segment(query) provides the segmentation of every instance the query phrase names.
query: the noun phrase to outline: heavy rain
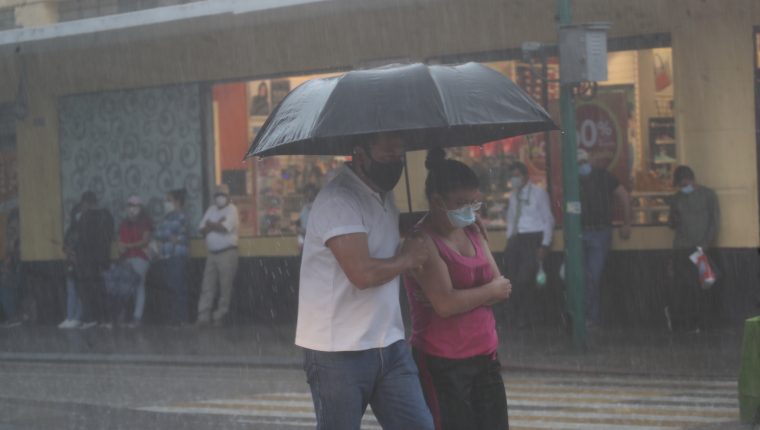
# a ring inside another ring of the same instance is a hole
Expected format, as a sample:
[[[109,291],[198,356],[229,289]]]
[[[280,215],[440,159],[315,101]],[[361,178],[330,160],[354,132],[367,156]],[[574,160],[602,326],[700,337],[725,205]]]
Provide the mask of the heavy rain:
[[[201,429],[269,429],[756,430],[760,421],[760,1],[749,0],[0,0],[0,430]]]

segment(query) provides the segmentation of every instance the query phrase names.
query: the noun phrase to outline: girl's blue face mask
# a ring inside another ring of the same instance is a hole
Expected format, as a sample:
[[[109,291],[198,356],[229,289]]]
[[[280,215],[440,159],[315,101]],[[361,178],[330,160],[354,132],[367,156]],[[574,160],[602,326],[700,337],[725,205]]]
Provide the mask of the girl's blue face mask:
[[[685,194],[689,194],[694,191],[694,186],[692,185],[688,185],[681,188],[681,192]]]
[[[476,213],[482,206],[482,202],[475,202],[477,203],[467,204],[457,209],[451,210],[447,210],[447,216],[452,225],[457,228],[464,228],[476,222]]]

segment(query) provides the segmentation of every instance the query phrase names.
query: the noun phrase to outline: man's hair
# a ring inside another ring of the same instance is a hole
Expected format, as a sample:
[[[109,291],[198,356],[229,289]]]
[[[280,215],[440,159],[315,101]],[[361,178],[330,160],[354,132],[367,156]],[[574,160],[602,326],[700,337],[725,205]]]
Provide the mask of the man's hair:
[[[186,202],[187,192],[184,188],[179,188],[181,189],[176,189],[169,191],[169,193],[175,201],[177,201],[183,208]]]
[[[528,169],[527,167],[524,163],[517,161],[511,165],[510,170],[511,171],[518,170],[521,174],[523,176],[528,176]]]
[[[475,189],[479,188],[479,181],[477,176],[473,170],[465,164],[459,161],[451,159],[447,159],[445,152],[442,148],[435,148],[428,151],[425,165],[428,170],[428,175],[425,184],[425,193],[428,198],[437,193],[443,196],[453,191],[465,189]]]
[[[678,186],[682,180],[686,179],[695,180],[695,175],[692,169],[685,165],[679,165],[675,170],[673,176],[673,185]]]

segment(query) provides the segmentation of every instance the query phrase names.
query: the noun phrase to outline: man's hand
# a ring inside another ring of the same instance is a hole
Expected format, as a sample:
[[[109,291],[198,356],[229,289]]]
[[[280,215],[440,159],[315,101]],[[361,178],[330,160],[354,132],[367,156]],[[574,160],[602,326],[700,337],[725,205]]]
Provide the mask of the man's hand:
[[[425,263],[429,257],[429,251],[424,237],[418,232],[407,237],[402,244],[399,251],[399,257],[405,261],[409,270],[420,268]]]
[[[549,248],[547,246],[543,245],[538,248],[537,253],[537,257],[538,261],[542,261],[545,259],[549,252]]]
[[[621,239],[628,240],[631,236],[631,226],[629,225],[623,225],[620,229],[619,234]]]

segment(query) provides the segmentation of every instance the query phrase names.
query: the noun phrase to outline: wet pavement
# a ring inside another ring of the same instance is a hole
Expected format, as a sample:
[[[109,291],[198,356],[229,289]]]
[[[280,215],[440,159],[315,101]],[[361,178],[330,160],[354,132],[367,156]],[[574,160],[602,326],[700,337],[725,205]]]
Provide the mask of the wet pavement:
[[[86,330],[63,330],[47,326],[22,326],[0,330],[0,361],[80,362],[204,365],[299,367],[301,363],[301,350],[293,344],[295,328],[292,324],[252,324],[243,326],[212,328],[143,326],[136,329],[119,328],[107,329],[97,327]],[[654,330],[596,330],[589,332],[589,347],[584,351],[578,351],[563,329],[555,328],[502,330],[500,354],[502,364],[508,369],[641,375],[659,375],[734,378],[739,374],[742,328],[727,328],[699,333],[673,333]]]
[[[314,427],[314,413],[301,365],[301,352],[293,344],[293,324],[253,324],[221,328],[174,328],[154,326],[110,329],[65,330],[44,326],[23,326],[0,329],[0,429],[87,429],[122,428],[195,430],[207,428],[284,430]],[[596,330],[591,333],[588,351],[578,353],[563,330],[545,328],[532,330],[502,330],[501,351],[513,429],[652,430],[678,429],[701,430],[747,430],[753,427],[738,424],[737,378],[742,337],[741,329],[724,329],[700,333],[672,333],[647,330]],[[381,428],[369,412],[362,428]]]

